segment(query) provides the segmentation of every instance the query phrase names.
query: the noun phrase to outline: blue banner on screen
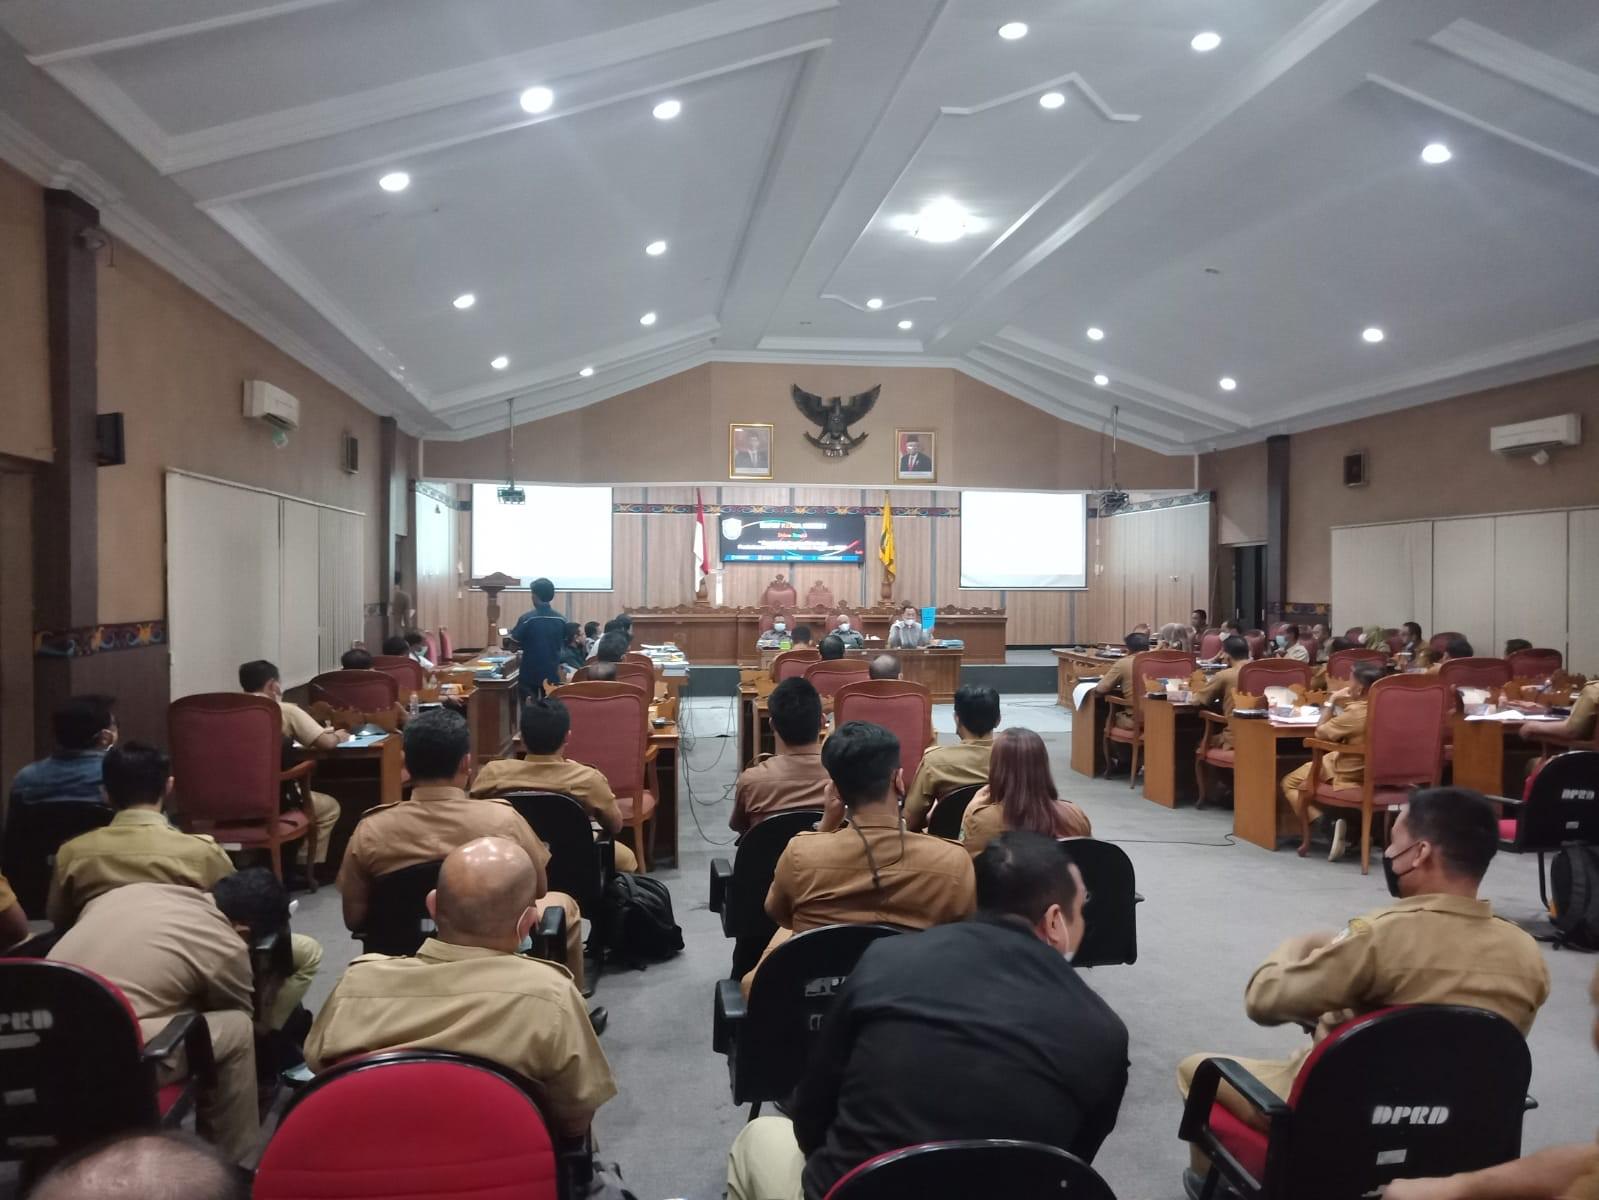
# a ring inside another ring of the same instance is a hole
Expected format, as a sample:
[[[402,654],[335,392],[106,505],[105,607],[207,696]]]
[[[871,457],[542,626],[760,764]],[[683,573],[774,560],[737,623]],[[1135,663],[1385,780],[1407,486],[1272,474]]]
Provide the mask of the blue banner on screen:
[[[719,520],[720,562],[828,562],[857,564],[863,561],[865,534],[865,515],[824,513],[786,516],[726,515]]]

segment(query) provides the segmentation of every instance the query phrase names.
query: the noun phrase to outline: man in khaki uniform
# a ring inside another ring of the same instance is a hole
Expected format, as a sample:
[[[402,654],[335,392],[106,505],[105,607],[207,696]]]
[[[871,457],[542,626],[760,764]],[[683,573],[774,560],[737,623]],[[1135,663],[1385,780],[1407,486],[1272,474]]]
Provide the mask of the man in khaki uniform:
[[[935,802],[956,788],[987,783],[993,731],[1000,722],[1000,703],[998,693],[992,688],[968,684],[957,689],[954,698],[954,712],[959,743],[929,747],[925,752],[905,800],[905,819],[909,829],[918,830],[925,828],[928,816]]]
[[[509,802],[494,798],[471,798],[465,792],[471,769],[470,735],[465,719],[449,709],[436,709],[411,720],[404,734],[405,765],[414,782],[409,800],[377,807],[365,814],[351,835],[337,879],[346,927],[357,932],[366,922],[372,885],[378,877],[415,864],[442,860],[454,849],[475,838],[489,836],[509,839],[525,850],[535,869],[539,914],[553,906],[565,908],[567,924],[567,966],[581,987],[583,975],[583,949],[580,911],[574,898],[559,892],[548,892],[545,869],[550,857],[548,849]]]
[[[1240,669],[1250,660],[1248,642],[1240,635],[1230,635],[1223,641],[1222,648],[1229,664],[1211,676],[1204,687],[1194,694],[1194,703],[1202,708],[1215,709],[1219,705],[1219,710],[1224,716],[1229,715],[1234,707]],[[1211,744],[1215,748],[1229,748],[1233,745],[1230,726],[1220,731]]]
[[[884,922],[917,930],[965,918],[975,910],[975,878],[970,857],[956,842],[906,831],[898,811],[903,785],[898,738],[881,726],[859,721],[846,723],[824,743],[822,759],[831,779],[824,815],[816,831],[795,835],[779,858],[764,907],[778,927],[762,958],[795,933],[831,924]],[[747,995],[755,974],[753,970],[740,983]]]
[[[484,836],[452,850],[441,868],[437,888],[427,899],[438,930],[413,957],[360,956],[354,960],[319,1013],[307,1041],[307,1062],[319,1072],[352,1055],[409,1047],[479,1055],[514,1070],[542,1087],[545,1109],[561,1134],[574,1137],[587,1134],[594,1112],[617,1091],[574,980],[560,966],[518,955],[515,950],[537,920],[540,870],[519,845],[502,838]]]
[[[171,826],[161,810],[172,789],[168,756],[157,748],[133,740],[113,747],[106,755],[103,770],[103,791],[116,814],[109,825],[67,841],[57,853],[45,915],[59,931],[70,927],[87,904],[107,892],[124,885],[144,882],[183,885],[205,892],[236,870],[232,861],[211,836],[185,834]],[[290,941],[294,972],[283,982],[269,1015],[270,1026],[281,1029],[305,995],[322,961],[322,946],[309,935],[293,934]]]
[[[1566,719],[1557,723],[1530,722],[1522,725],[1520,732],[1524,739],[1557,743],[1591,740],[1599,733],[1599,679],[1585,684],[1576,698]]]
[[[241,664],[239,671],[241,690],[273,700],[279,705],[282,717],[282,735],[308,748],[329,748],[349,738],[348,732],[320,724],[296,704],[283,700],[283,690],[278,669],[264,659]],[[339,821],[341,810],[337,799],[324,793],[312,791],[311,796],[317,830],[317,842],[314,864],[319,866],[326,861],[333,832]]]
[[[812,684],[801,677],[791,677],[775,685],[767,700],[776,753],[758,761],[738,775],[729,826],[740,834],[777,812],[794,809],[821,808],[825,804],[829,778],[821,759],[822,700]]]
[[[1143,626],[1126,635],[1124,642],[1127,653],[1113,662],[1104,673],[1094,689],[1096,694],[1109,696],[1132,697],[1134,692],[1133,663],[1136,655],[1149,649],[1148,626]],[[1134,728],[1134,720],[1129,709],[1117,709],[1110,720],[1118,727],[1130,730]]]
[[[283,888],[264,867],[219,880],[215,896],[184,885],[128,883],[90,902],[74,925],[49,952],[49,959],[79,965],[104,977],[123,991],[147,1040],[180,1013],[198,1011],[206,1020],[217,1070],[216,1094],[201,1096],[200,1105],[221,1150],[236,1162],[251,1150],[259,1132],[255,1069],[254,1032],[258,1001],[249,948],[268,935],[286,930],[289,904]],[[162,1083],[185,1077],[180,1063],[163,1066]]]
[[[0,950],[7,949],[28,937],[28,919],[13,890],[3,875],[0,875]]]
[[[523,759],[499,759],[483,764],[472,783],[470,794],[475,797],[495,796],[514,791],[542,790],[565,793],[578,801],[596,824],[613,837],[623,828],[624,820],[615,797],[603,773],[590,766],[568,760],[563,752],[570,735],[570,715],[560,698],[535,696],[522,706],[519,726],[526,755]],[[632,849],[620,842],[614,844],[616,869],[624,872],[638,872],[638,861]]]
[[[1259,1024],[1316,1023],[1312,1042],[1284,1061],[1242,1059],[1232,1055],[1274,1093],[1285,1098],[1312,1046],[1345,1020],[1392,1005],[1457,1004],[1485,1009],[1503,1016],[1525,1035],[1550,991],[1549,973],[1535,941],[1517,926],[1494,916],[1490,904],[1476,894],[1498,845],[1496,814],[1481,795],[1461,788],[1419,790],[1397,820],[1383,864],[1396,903],[1351,920],[1343,931],[1310,933],[1287,940],[1257,969],[1246,990],[1246,1012]],[[1241,1119],[1261,1127],[1259,1115],[1224,1085],[1217,1098]],[[1199,1063],[1214,1053],[1186,1058],[1178,1069],[1179,1091],[1186,1096]]]
[[[1367,714],[1366,690],[1387,672],[1382,663],[1362,660],[1354,665],[1349,685],[1329,698],[1338,708],[1337,714],[1317,726],[1313,735],[1316,739],[1337,742],[1360,741],[1364,736]],[[1364,776],[1364,754],[1352,751],[1327,752],[1321,759],[1321,781],[1331,783],[1335,791],[1361,792]],[[1282,794],[1297,814],[1308,812],[1311,820],[1320,819],[1321,811],[1310,800],[1313,789],[1309,784],[1311,764],[1305,763],[1285,775],[1281,781]],[[1345,847],[1347,828],[1343,820],[1339,818],[1334,831],[1331,859],[1340,858]]]

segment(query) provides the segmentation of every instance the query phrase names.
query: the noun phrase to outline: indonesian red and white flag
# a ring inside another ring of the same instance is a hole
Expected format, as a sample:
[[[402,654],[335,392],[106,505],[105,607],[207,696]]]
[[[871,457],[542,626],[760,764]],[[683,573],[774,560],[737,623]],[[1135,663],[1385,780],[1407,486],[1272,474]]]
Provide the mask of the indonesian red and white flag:
[[[693,549],[696,591],[702,586],[711,569],[708,557],[708,549],[705,512],[699,489],[696,489],[696,522],[693,545]]]

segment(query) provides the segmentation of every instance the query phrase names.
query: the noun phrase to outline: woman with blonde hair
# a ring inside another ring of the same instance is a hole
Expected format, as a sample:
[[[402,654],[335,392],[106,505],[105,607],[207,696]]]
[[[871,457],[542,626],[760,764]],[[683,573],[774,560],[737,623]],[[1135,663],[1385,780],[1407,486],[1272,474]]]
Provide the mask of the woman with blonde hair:
[[[1060,799],[1051,775],[1045,744],[1039,734],[1026,728],[1010,727],[995,733],[990,757],[989,782],[977,794],[963,816],[959,839],[974,858],[1001,832],[1026,829],[1056,838],[1091,836],[1091,821],[1077,805]]]
[[[1158,644],[1163,648],[1190,652],[1193,648],[1193,635],[1188,627],[1176,622],[1170,622],[1162,626],[1157,637]]]

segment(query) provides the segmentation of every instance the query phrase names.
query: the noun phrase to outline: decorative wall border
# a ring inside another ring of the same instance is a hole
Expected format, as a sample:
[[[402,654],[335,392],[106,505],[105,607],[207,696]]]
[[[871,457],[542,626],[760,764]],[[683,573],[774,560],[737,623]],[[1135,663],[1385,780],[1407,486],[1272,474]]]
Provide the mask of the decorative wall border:
[[[1109,516],[1119,516],[1123,514],[1161,510],[1213,502],[1214,491],[1201,491],[1177,496],[1166,497],[1130,504]],[[1090,507],[1088,513],[1090,517],[1099,517],[1098,508]]]
[[[164,645],[168,642],[167,624],[163,618],[149,621],[98,625],[62,631],[40,630],[34,634],[34,652],[37,657],[83,657],[102,653]]]
[[[468,511],[473,507],[470,499],[463,500],[455,498],[443,490],[428,483],[411,480],[411,490],[415,493],[421,495],[455,511]]]
[[[707,516],[724,513],[734,514],[797,515],[881,515],[883,506],[781,505],[759,505],[707,503],[704,507]],[[697,509],[694,503],[613,502],[613,513],[636,515],[696,515]],[[891,505],[895,517],[960,517],[959,507],[944,507]]]

